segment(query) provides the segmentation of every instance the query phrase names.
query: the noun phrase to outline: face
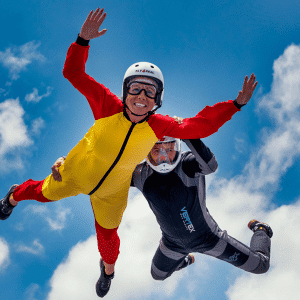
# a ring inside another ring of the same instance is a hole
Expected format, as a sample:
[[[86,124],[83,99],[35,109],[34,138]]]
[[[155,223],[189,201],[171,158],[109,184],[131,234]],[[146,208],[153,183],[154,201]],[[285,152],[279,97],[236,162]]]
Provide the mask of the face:
[[[170,143],[165,143],[155,144],[151,150],[148,156],[148,157],[152,164],[156,166],[160,163],[170,161],[168,162],[173,162],[173,159],[174,161],[176,155],[175,146],[175,142],[168,142]]]
[[[125,102],[128,107],[130,111],[138,115],[142,115],[147,113],[153,109],[155,105],[155,99],[151,98],[149,98],[155,96],[153,92],[155,93],[157,85],[155,81],[149,78],[145,77],[136,77],[135,79],[134,77],[134,82],[142,82],[137,84],[133,83],[129,85],[129,89]],[[139,92],[140,88],[141,89],[143,90],[138,94],[133,94]],[[148,98],[147,94],[150,96]]]

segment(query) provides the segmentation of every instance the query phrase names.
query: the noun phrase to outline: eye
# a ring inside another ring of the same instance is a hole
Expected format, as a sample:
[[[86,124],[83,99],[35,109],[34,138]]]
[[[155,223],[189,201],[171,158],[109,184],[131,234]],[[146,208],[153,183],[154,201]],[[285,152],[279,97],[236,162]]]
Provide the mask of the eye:
[[[155,95],[155,91],[156,92],[154,88],[150,87],[145,87],[146,90],[149,95]]]

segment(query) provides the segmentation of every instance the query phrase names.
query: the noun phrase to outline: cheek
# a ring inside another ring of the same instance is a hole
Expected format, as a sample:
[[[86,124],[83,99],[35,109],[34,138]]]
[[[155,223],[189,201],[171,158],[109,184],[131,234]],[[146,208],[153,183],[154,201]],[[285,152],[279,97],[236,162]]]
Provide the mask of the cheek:
[[[172,161],[175,159],[176,153],[172,152],[174,153],[172,153],[169,155],[169,159]]]
[[[151,99],[150,101],[149,99],[149,105],[151,108],[152,109],[155,105],[155,99]]]
[[[151,152],[150,155],[153,159],[156,159],[158,157],[158,153],[156,152]]]
[[[125,102],[127,106],[131,105],[133,99],[132,95],[130,95],[128,94],[126,98]]]

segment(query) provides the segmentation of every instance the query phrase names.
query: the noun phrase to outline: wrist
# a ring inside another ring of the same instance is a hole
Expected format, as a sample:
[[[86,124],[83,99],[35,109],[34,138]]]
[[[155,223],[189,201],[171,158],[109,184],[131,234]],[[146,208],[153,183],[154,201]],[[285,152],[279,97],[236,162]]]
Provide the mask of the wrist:
[[[235,106],[239,109],[242,109],[240,108],[244,106],[247,104],[239,104],[236,99],[233,101],[233,102]]]
[[[87,46],[89,45],[89,41],[91,40],[87,40],[81,37],[79,33],[76,40],[76,43],[82,46]]]

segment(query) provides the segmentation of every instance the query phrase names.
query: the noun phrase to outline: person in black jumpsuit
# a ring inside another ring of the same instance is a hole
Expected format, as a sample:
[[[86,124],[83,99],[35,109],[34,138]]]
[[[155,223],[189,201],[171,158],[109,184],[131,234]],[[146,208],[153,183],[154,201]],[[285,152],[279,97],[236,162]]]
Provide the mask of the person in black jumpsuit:
[[[156,143],[147,157],[146,161],[138,165],[133,173],[131,185],[138,188],[142,192],[155,216],[162,232],[162,238],[152,261],[151,272],[153,278],[157,280],[163,280],[169,277],[174,271],[182,269],[193,262],[193,257],[189,253],[196,252],[212,256],[229,263],[243,270],[256,274],[266,273],[269,268],[271,239],[273,232],[269,225],[252,219],[247,226],[254,232],[249,247],[228,235],[226,231],[222,231],[209,213],[206,204],[205,175],[215,172],[218,166],[215,156],[210,150],[200,139],[194,140],[184,140],[191,151],[181,153],[180,140],[166,137]],[[52,166],[53,177],[58,180],[60,171],[54,166],[63,164],[63,157]]]
[[[215,156],[201,140],[183,140],[191,150],[181,154],[180,145],[176,155],[171,156],[170,145],[175,145],[175,139],[167,137],[165,141],[158,141],[156,145],[156,156],[154,155],[155,145],[149,154],[146,161],[138,165],[133,174],[131,185],[138,188],[142,192],[155,216],[162,232],[162,238],[152,261],[151,272],[153,278],[157,280],[163,280],[167,278],[175,271],[181,269],[191,263],[188,259],[192,251],[212,256],[229,263],[236,267],[255,274],[261,274],[268,271],[270,260],[270,239],[273,233],[269,225],[253,220],[249,222],[248,227],[254,231],[249,247],[228,235],[226,231],[222,231],[209,213],[206,204],[205,175],[215,172],[218,166]],[[173,163],[170,170],[167,165]]]

